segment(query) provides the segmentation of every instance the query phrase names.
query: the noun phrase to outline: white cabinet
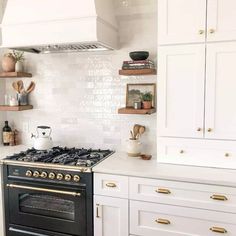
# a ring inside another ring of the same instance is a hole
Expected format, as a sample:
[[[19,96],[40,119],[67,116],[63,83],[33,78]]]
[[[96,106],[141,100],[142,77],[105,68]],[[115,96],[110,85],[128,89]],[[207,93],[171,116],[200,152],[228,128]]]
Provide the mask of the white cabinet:
[[[97,236],[127,236],[129,235],[128,228],[128,201],[127,199],[123,199],[101,196],[95,195],[97,196],[94,196],[94,235]]]
[[[207,44],[207,60],[206,67],[207,71],[206,76],[206,113],[205,118],[206,134],[206,138],[215,139],[229,139],[236,140],[236,111],[235,107],[236,95],[236,68],[235,64],[236,58],[236,42],[225,43]]]
[[[159,44],[173,44],[180,43],[201,42],[205,42],[205,33],[206,11],[206,0],[159,0],[158,5],[158,36],[159,34],[158,40]]]
[[[236,40],[236,0],[159,0],[158,5],[158,41],[159,45],[175,44],[198,43],[204,42],[207,40],[208,42],[217,41],[227,41]]]
[[[208,41],[217,41],[232,40],[236,40],[236,1],[234,0],[208,0],[207,17],[207,27],[208,31],[207,38]]]
[[[158,54],[159,52],[159,63],[158,68],[159,72],[158,91],[158,108],[159,112],[158,117],[158,134],[161,136],[169,136],[203,138],[204,109],[205,63],[205,45],[179,45],[177,46],[171,46],[159,47]]]

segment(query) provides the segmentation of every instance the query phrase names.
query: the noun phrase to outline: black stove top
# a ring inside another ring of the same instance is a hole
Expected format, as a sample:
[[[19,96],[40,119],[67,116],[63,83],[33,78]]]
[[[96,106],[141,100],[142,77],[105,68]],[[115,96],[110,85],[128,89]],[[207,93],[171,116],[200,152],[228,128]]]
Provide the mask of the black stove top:
[[[11,156],[8,156],[5,160],[17,161],[28,162],[34,162],[49,164],[55,164],[73,166],[88,167],[92,167],[97,163],[101,161],[113,153],[113,151],[109,150],[104,150],[96,149],[98,150],[88,149],[83,149],[60,147],[55,147],[50,150],[46,151],[42,151],[36,150],[34,148],[18,153],[20,154],[15,154]]]

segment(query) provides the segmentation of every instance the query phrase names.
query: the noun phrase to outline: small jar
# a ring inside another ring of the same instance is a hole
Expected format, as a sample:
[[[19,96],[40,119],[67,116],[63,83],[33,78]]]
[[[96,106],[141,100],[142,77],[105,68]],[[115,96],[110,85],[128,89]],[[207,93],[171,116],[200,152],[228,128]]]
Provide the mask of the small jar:
[[[141,109],[142,107],[142,103],[139,101],[135,101],[134,104],[134,109]]]

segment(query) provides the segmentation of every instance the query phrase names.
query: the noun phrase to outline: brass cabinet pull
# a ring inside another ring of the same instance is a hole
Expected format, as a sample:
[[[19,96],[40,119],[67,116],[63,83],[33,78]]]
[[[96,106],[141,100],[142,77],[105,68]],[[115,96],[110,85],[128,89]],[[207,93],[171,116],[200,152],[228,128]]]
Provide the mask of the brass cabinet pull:
[[[210,197],[210,198],[214,200],[222,201],[226,201],[229,199],[225,196],[223,195],[219,195],[215,194]]]
[[[212,128],[208,128],[207,131],[208,132],[212,132]]]
[[[76,192],[72,192],[66,191],[57,190],[45,188],[33,187],[20,185],[10,184],[5,185],[10,188],[23,189],[37,191],[44,192],[55,193],[65,195],[75,196],[73,197],[81,196],[81,194]]]
[[[96,205],[96,218],[100,218],[99,213],[99,206],[101,205],[97,204]]]
[[[210,34],[214,34],[215,33],[215,29],[210,29],[209,32]]]
[[[199,132],[203,130],[199,127],[200,128],[197,128],[198,133]]]
[[[163,224],[168,225],[172,223],[170,221],[166,219],[160,219],[162,218],[155,220],[155,222],[159,224]]]
[[[114,188],[118,186],[114,183],[107,183],[106,186],[110,188]]]
[[[199,30],[199,34],[201,35],[204,34],[205,31],[203,30]]]
[[[220,233],[227,233],[227,230],[223,228],[217,227],[213,227],[209,229],[213,232]]]
[[[158,193],[165,194],[171,194],[171,191],[169,189],[159,188],[155,191]]]
[[[225,157],[229,157],[231,155],[229,153],[225,153]]]
[[[180,150],[180,154],[184,154],[184,150]]]

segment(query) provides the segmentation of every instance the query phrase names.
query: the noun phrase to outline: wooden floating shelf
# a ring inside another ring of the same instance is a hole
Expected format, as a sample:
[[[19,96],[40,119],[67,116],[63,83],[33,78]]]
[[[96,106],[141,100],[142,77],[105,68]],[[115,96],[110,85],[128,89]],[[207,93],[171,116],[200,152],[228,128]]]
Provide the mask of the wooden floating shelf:
[[[33,109],[33,106],[32,105],[18,106],[12,106],[0,105],[0,111],[21,111]]]
[[[0,72],[0,78],[19,78],[28,77],[32,77],[32,74],[31,73],[21,72]]]
[[[156,69],[137,69],[133,70],[119,70],[119,75],[131,76],[134,75],[132,76],[145,75],[156,75],[157,73]]]
[[[155,108],[147,109],[142,109],[126,108],[121,108],[118,110],[118,114],[133,114],[144,115],[148,115],[152,114],[156,112],[156,109]]]

